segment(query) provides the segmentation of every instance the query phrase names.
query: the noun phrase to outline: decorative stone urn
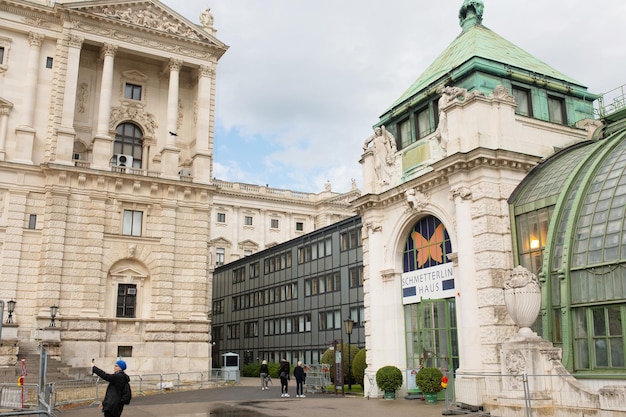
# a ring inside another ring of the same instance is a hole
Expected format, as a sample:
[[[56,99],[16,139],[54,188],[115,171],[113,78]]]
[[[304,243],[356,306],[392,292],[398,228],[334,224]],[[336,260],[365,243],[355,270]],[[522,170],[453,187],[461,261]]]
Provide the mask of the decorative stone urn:
[[[527,339],[528,338],[538,338],[537,334],[529,328],[536,320],[540,311],[541,303],[541,291],[539,282],[536,276],[524,267],[518,266],[512,270],[504,286],[504,300],[509,314],[513,320],[520,328],[517,334],[517,338]]]

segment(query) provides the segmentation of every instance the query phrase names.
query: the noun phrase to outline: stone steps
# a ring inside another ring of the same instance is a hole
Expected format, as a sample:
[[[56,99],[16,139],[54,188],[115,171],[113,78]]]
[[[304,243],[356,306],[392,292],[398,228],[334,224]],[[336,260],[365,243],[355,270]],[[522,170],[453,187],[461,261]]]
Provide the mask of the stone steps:
[[[20,343],[17,363],[13,370],[5,368],[4,372],[0,372],[0,383],[16,383],[22,372],[22,359],[24,359],[25,366],[27,374],[25,378],[25,383],[30,384],[37,384],[39,380],[39,372],[40,360],[39,345],[35,342],[26,342]],[[75,368],[68,366],[59,360],[48,356],[47,361],[45,380],[47,383],[51,382],[85,378],[90,370],[87,367]]]

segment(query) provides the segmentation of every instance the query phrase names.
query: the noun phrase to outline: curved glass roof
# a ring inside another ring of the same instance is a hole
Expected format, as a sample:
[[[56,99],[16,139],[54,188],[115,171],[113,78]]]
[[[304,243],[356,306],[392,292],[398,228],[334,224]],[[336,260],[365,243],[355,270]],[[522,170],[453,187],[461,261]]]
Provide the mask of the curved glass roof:
[[[509,200],[509,203],[514,204],[516,214],[520,214],[537,208],[550,206],[555,204],[558,197],[568,182],[568,177],[574,172],[576,167],[590,155],[594,153],[597,143],[589,142],[584,142],[565,149],[547,159],[533,169],[518,187]]]
[[[610,134],[603,140],[585,142],[565,149],[537,166],[517,188],[509,200],[515,215],[554,206],[549,228],[550,241],[546,244],[544,261],[550,266],[543,269],[548,275],[562,270],[569,278],[572,304],[626,299],[626,123],[614,123],[604,131]]]

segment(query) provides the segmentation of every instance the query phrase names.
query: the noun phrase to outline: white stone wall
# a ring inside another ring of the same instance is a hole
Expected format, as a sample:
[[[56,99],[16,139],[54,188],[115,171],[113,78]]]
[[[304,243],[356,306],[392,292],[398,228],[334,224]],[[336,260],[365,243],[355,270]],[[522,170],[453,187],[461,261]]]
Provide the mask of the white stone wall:
[[[502,291],[505,275],[513,266],[508,197],[533,166],[557,148],[585,139],[587,131],[522,118],[514,114],[515,100],[500,91],[489,96],[475,93],[467,94],[463,101],[454,100],[447,106],[448,134],[445,151],[433,152],[434,158],[429,166],[403,181],[403,173],[398,171],[388,186],[371,190],[372,194],[360,198],[355,205],[363,220],[365,283],[367,374],[373,377],[379,367],[393,364],[404,371],[407,366],[404,316],[400,278],[402,272],[402,250],[408,231],[421,217],[432,215],[440,218],[449,233],[455,258],[456,300],[460,361],[459,374],[467,374],[457,379],[457,401],[480,405],[486,392],[484,378],[474,375],[499,370],[501,344],[514,333],[515,328],[506,311]],[[364,175],[373,175],[373,153],[368,149],[361,159]],[[409,205],[406,195],[408,189],[420,194],[419,206]],[[364,184],[376,184],[375,179],[364,177]]]

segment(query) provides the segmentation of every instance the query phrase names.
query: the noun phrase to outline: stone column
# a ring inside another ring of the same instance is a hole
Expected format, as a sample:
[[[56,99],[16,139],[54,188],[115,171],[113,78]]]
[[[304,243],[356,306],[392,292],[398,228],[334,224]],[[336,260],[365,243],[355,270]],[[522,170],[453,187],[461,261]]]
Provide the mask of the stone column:
[[[209,66],[203,65],[198,71],[196,123],[196,138],[195,153],[193,157],[193,170],[194,182],[210,183],[212,176],[212,123],[214,111],[212,99],[213,84],[215,76],[215,70]]]
[[[457,302],[458,337],[459,355],[461,359],[460,367],[457,371],[456,391],[459,396],[463,396],[461,402],[472,405],[482,405],[485,389],[484,378],[477,375],[482,372],[481,337],[479,317],[479,302],[475,282],[476,269],[471,209],[471,190],[465,186],[451,189],[451,197],[455,203],[457,234],[459,241],[458,252],[458,264],[462,266],[462,271],[458,271],[458,277],[455,281],[458,293]]]
[[[73,165],[73,150],[76,133],[73,127],[75,110],[81,47],[83,42],[83,38],[70,35],[65,68],[65,84],[63,87],[63,103],[61,119],[61,124],[57,130],[57,139],[56,162],[62,164]]]
[[[112,92],[114,61],[118,46],[110,44],[104,44],[101,52],[103,59],[102,77],[98,109],[97,130],[93,146],[93,162],[92,166],[97,169],[109,169],[109,162],[112,156],[112,145],[113,139],[109,134],[110,112]]]
[[[167,109],[167,128],[165,146],[162,152],[162,169],[164,177],[174,178],[178,178],[179,158],[180,150],[176,146],[178,115],[179,87],[179,76],[182,65],[182,60],[171,59],[168,66],[170,72]]]
[[[7,104],[3,105],[0,105],[0,161],[4,161],[6,153],[6,144],[8,125],[8,119],[10,112],[12,106]]]
[[[38,81],[38,77],[40,62],[41,45],[43,44],[44,35],[32,32],[29,35],[29,43],[30,47],[29,52],[26,72],[24,75],[24,87],[23,102],[20,107],[21,111],[21,117],[20,124],[16,129],[16,151],[13,159],[18,162],[27,163],[32,164],[32,153],[36,131],[34,127]]]

